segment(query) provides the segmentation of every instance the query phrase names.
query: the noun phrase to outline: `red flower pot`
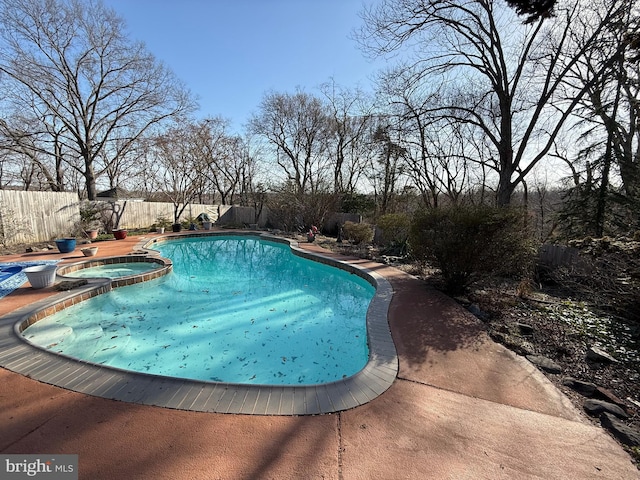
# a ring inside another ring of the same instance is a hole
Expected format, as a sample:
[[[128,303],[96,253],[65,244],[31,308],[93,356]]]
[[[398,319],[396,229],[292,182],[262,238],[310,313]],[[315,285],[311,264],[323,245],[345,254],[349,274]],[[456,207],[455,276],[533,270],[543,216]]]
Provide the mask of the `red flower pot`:
[[[127,230],[124,230],[120,229],[122,230],[117,230],[113,231],[114,236],[116,240],[121,240],[126,238],[127,236]]]

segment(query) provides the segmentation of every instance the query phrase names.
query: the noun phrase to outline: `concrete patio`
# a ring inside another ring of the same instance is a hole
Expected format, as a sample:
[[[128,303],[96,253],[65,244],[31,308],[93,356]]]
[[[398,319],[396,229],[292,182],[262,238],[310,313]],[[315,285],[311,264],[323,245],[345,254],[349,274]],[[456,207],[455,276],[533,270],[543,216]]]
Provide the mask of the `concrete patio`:
[[[446,479],[639,479],[640,473],[624,450],[602,429],[594,425],[529,362],[490,340],[479,322],[450,299],[397,269],[361,260],[348,259],[384,276],[395,290],[388,318],[399,359],[399,376],[387,392],[363,406],[331,415],[303,416],[259,416],[201,413],[132,404],[85,395],[39,382],[0,368],[0,453],[66,453],[79,455],[79,479]],[[1,315],[56,293],[53,289],[33,290],[27,284],[0,301]],[[100,257],[130,253],[141,239],[129,236],[126,240],[98,242]],[[60,259],[64,264],[82,259],[79,249],[71,254],[48,252],[1,257],[1,261]],[[319,249],[314,244],[301,244],[302,248]]]

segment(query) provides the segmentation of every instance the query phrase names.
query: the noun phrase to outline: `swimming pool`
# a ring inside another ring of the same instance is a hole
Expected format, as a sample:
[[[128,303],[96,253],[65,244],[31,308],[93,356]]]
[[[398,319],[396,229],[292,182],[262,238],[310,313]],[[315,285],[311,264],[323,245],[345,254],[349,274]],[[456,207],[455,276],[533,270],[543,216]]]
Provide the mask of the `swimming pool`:
[[[363,369],[369,359],[366,314],[376,289],[360,275],[293,255],[289,246],[246,236],[205,236],[173,239],[155,244],[154,249],[173,262],[173,273],[158,279],[114,290],[68,308],[35,323],[21,333],[31,342],[57,353],[102,365],[149,374],[217,382],[268,385],[312,385],[331,382],[349,377]]]

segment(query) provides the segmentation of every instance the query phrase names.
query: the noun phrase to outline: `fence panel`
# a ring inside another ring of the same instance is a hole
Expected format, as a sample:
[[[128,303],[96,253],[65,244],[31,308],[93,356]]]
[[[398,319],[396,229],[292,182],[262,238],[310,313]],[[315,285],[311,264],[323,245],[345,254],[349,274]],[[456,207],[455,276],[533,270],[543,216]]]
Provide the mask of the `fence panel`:
[[[79,220],[79,203],[77,194],[69,192],[49,192],[1,190],[0,195],[0,226],[2,230],[2,241],[7,245],[12,244],[36,242],[45,242],[56,238],[70,236],[73,224]]]
[[[75,192],[51,192],[0,190],[0,241],[7,245],[36,242],[45,242],[58,238],[74,235],[74,226],[80,219],[80,202]],[[148,227],[156,223],[159,216],[164,216],[173,222],[173,204],[169,203],[121,200],[116,202],[96,202],[103,205],[107,211],[115,209],[121,213],[119,227],[131,229]],[[201,213],[207,213],[212,222],[218,221],[219,205],[209,205],[193,204],[186,208],[186,214],[195,217]]]
[[[264,207],[260,213],[260,218],[256,219],[256,211],[254,207],[232,205],[234,206],[223,205],[219,206],[220,214],[218,223],[225,225],[239,226],[250,225],[256,225],[262,227],[266,225],[268,220],[267,216],[269,212]]]
[[[545,244],[540,247],[539,252],[539,261],[540,263],[551,267],[566,266],[578,263],[579,259],[579,250],[575,248],[558,245]]]
[[[124,201],[120,200],[115,202],[122,213],[122,216],[118,227],[127,229],[148,227],[156,223],[159,216],[163,216],[173,222],[173,213],[174,207],[172,203],[154,202]],[[218,205],[213,205],[193,204],[188,206],[185,212],[187,216],[191,215],[196,218],[200,213],[207,213],[213,223],[218,219]],[[184,214],[181,219],[187,218]]]

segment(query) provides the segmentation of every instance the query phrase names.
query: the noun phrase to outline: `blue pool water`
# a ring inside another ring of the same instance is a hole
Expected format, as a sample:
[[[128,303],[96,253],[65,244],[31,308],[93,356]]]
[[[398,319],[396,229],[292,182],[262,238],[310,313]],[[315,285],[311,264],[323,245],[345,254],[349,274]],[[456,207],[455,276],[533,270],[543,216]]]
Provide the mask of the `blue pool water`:
[[[358,276],[339,269],[298,257],[291,253],[289,246],[244,236],[226,237],[187,238],[160,243],[157,247],[161,255],[173,260],[173,272],[161,278],[113,290],[43,319],[25,330],[22,334],[31,342],[69,356],[114,367],[147,373],[211,381],[251,384],[304,385],[330,382],[350,376],[362,369],[368,360],[366,312],[375,291],[374,287]]]

